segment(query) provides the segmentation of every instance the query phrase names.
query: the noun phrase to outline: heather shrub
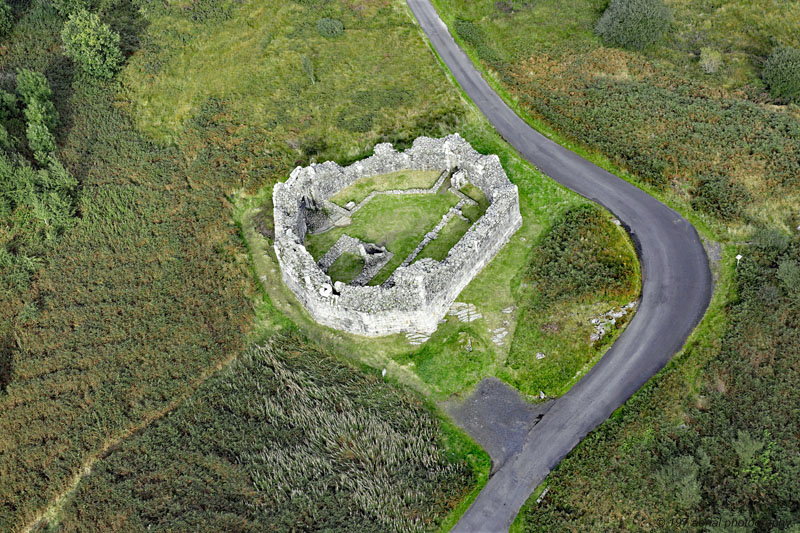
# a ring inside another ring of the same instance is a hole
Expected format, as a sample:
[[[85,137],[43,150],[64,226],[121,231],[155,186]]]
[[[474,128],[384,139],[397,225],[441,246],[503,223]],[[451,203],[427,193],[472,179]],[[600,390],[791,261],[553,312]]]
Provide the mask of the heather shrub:
[[[656,42],[669,26],[671,19],[671,12],[662,0],[612,0],[595,27],[595,31],[603,40],[606,45],[636,50],[642,49]]]
[[[771,94],[775,98],[800,103],[800,49],[789,47],[785,47],[774,50],[769,57],[763,69],[763,79],[768,86]]]
[[[317,29],[320,35],[327,38],[334,38],[340,36],[343,32],[344,28],[343,24],[340,20],[331,18],[322,18],[317,23]]]
[[[745,187],[725,176],[718,174],[708,174],[699,178],[699,183],[695,190],[691,205],[696,209],[701,210],[725,220],[732,220],[737,218],[741,215],[745,203],[750,200],[750,195]]]

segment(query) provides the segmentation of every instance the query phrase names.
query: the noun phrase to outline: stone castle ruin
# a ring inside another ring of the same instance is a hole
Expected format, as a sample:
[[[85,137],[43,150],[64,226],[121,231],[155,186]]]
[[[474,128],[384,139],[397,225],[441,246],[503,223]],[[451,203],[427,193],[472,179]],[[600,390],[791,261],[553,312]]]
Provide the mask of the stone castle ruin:
[[[329,327],[365,336],[378,336],[396,333],[432,333],[460,292],[509,240],[522,224],[517,187],[509,181],[496,155],[485,156],[478,153],[458,133],[441,139],[418,137],[407,151],[398,152],[388,143],[376,145],[372,156],[346,167],[331,162],[296,168],[285,183],[276,183],[273,194],[275,233],[274,249],[286,284],[316,321]],[[383,191],[379,194],[408,194],[435,193],[446,179],[450,177],[450,190],[461,199],[382,285],[370,286],[366,285],[392,257],[392,253],[380,246],[343,235],[317,263],[304,245],[306,235],[349,224],[349,217],[369,200],[375,192],[357,205],[352,202],[341,208],[329,200],[333,195],[360,179],[403,170],[441,171],[439,179],[432,189]],[[424,245],[431,240],[451,216],[461,216],[460,207],[472,200],[458,190],[469,182],[482,191],[490,203],[485,212],[450,250],[443,261],[425,258],[412,262]],[[349,284],[333,282],[325,272],[343,252],[356,253],[364,259],[364,270]]]

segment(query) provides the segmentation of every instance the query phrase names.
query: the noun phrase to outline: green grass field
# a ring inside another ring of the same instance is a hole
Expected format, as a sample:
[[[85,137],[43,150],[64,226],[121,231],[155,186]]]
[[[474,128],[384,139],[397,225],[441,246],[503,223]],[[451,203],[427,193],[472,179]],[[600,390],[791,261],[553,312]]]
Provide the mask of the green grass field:
[[[417,171],[407,170],[359,179],[354,183],[333,195],[330,200],[338,205],[343,206],[352,201],[357,205],[373,191],[403,190],[419,188],[428,189],[434,185],[441,173],[436,171]]]
[[[260,129],[265,136],[301,152],[311,148],[337,158],[355,158],[374,144],[377,132],[388,132],[412,141],[415,127],[437,129],[453,120],[458,113],[457,94],[445,83],[435,61],[417,61],[418,55],[427,53],[408,20],[404,6],[395,2],[368,2],[352,4],[320,1],[271,3],[220,1],[206,2],[222,11],[200,23],[193,22],[192,13],[177,5],[172,9],[148,8],[147,46],[139,48],[129,62],[123,78],[140,127],[155,138],[177,140],[186,124],[209,99],[226,98],[231,111],[244,119],[242,126]],[[317,31],[317,21],[326,16],[342,21],[345,31],[336,38],[325,38]]]
[[[477,202],[477,205],[465,205],[462,209],[462,214],[473,222],[477,221],[483,214],[486,210],[489,204],[488,200],[481,190],[477,187],[470,183],[469,183],[460,191],[462,192],[472,199]]]
[[[323,233],[306,236],[306,247],[315,259],[319,260],[327,251],[343,234],[385,247],[395,255],[370,282],[371,285],[378,285],[385,281],[422,240],[425,234],[431,231],[450,208],[456,205],[458,198],[454,195],[421,194],[417,195],[378,195],[353,215],[351,225],[336,227]]]
[[[355,279],[362,271],[364,267],[364,260],[359,255],[346,252],[340,255],[327,271],[333,282],[340,281],[344,283],[349,283]]]

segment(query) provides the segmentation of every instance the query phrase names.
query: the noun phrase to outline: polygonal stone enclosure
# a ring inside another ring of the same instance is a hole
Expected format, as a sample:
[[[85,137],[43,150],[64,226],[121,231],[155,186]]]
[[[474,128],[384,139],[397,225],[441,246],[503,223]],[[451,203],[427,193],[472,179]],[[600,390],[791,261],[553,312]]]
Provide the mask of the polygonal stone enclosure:
[[[522,224],[517,187],[509,181],[496,155],[481,156],[458,133],[441,139],[418,137],[407,151],[398,152],[388,143],[376,145],[372,156],[344,168],[333,162],[296,168],[285,183],[276,183],[273,193],[275,233],[274,247],[284,281],[315,320],[324,325],[359,335],[378,336],[403,332],[432,333],[460,292],[505,244]],[[418,246],[380,285],[366,285],[393,258],[387,248],[344,234],[317,262],[306,248],[306,236],[350,224],[350,218],[377,194],[438,194],[455,194],[455,203],[432,230],[427,232]],[[332,196],[360,180],[399,171],[437,171],[440,175],[432,187],[372,192],[356,205],[353,201],[342,207],[330,201]],[[429,257],[416,259],[419,253],[453,217],[465,218],[460,210],[474,200],[460,191],[470,184],[476,186],[489,202],[484,213],[475,221],[440,262]],[[332,280],[326,272],[345,251],[363,258],[363,270],[348,284]]]

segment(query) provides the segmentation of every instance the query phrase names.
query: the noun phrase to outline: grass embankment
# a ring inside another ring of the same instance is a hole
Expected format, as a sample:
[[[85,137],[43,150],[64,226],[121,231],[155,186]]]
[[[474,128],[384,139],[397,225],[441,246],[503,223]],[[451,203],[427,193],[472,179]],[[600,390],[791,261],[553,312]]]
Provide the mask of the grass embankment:
[[[596,299],[624,305],[638,292],[640,277],[638,261],[622,227],[609,220],[599,208],[586,205],[571,209],[559,217],[533,250],[530,270],[524,274],[518,288],[520,305],[519,320],[525,327],[518,327],[510,349],[508,364],[511,371],[508,380],[522,390],[532,394],[542,391],[550,397],[562,395],[597,361],[604,351],[601,347],[609,346],[619,330],[627,323],[631,315],[626,315],[607,327],[610,331],[595,343],[586,342],[595,330],[590,320],[581,319],[589,309],[596,309]],[[532,348],[544,355],[542,359],[531,357]]]
[[[374,191],[404,190],[417,188],[422,189],[428,189],[434,186],[441,173],[436,171],[420,171],[406,170],[359,179],[354,183],[333,195],[329,200],[343,207],[351,201],[358,204]]]
[[[661,373],[576,448],[546,480],[549,491],[540,506],[531,498],[512,529],[516,531],[606,531],[610,529],[658,529],[730,531],[740,522],[743,531],[775,530],[800,521],[794,481],[798,476],[798,417],[784,408],[796,403],[798,353],[797,244],[800,144],[800,117],[796,106],[774,105],[759,77],[762,63],[776,45],[799,46],[800,10],[795,2],[772,2],[769,7],[744,0],[714,5],[699,1],[670,2],[675,23],[663,39],[641,53],[604,48],[592,30],[605,5],[590,1],[532,3],[448,0],[434,0],[452,32],[507,101],[534,126],[565,145],[659,197],[688,217],[705,237],[722,241],[723,251],[715,296],[707,315],[680,354]],[[699,61],[703,48],[721,52],[722,63],[715,73],[705,73]],[[744,256],[737,268],[736,253]]]
[[[346,252],[341,254],[329,268],[327,274],[331,277],[332,281],[340,281],[344,283],[349,283],[355,279],[363,270],[365,263],[363,258],[356,254]]]

